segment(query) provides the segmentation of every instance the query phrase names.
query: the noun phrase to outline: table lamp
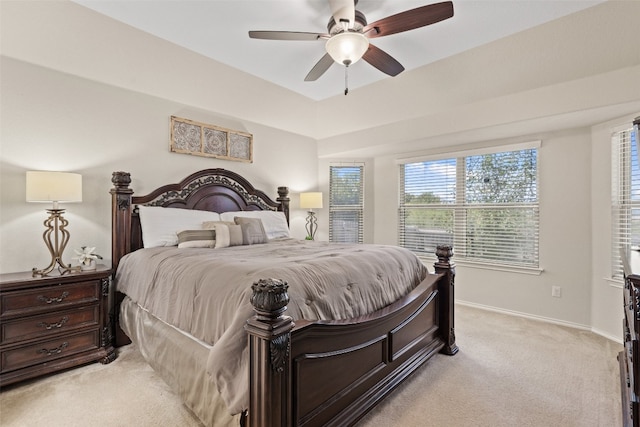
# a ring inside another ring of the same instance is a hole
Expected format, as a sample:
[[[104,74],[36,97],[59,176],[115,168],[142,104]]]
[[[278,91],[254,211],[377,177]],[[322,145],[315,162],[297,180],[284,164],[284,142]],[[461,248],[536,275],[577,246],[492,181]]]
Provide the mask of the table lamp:
[[[308,209],[308,215],[306,220],[307,240],[314,240],[317,229],[317,219],[312,209],[319,209],[323,207],[322,194],[321,192],[307,192],[300,194],[300,208]]]
[[[59,203],[82,202],[82,176],[76,173],[45,171],[26,171],[26,202],[52,202],[52,208],[47,210],[50,216],[43,222],[46,228],[43,234],[43,238],[51,256],[51,263],[43,269],[32,268],[32,276],[46,276],[57,266],[61,274],[74,271],[79,271],[81,267],[72,267],[63,263],[62,255],[71,235],[66,229],[68,222],[63,216],[64,209],[59,208]]]

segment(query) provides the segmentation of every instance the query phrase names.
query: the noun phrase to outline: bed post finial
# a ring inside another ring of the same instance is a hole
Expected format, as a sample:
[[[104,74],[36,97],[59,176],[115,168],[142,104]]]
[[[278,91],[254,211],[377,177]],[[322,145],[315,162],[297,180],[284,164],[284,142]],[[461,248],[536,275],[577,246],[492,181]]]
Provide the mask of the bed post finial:
[[[457,353],[459,349],[455,341],[454,314],[454,293],[455,271],[455,264],[450,260],[453,255],[453,250],[452,246],[446,245],[438,245],[435,254],[439,260],[434,264],[435,272],[439,274],[441,273],[445,275],[445,280],[440,282],[439,291],[442,296],[442,307],[444,308],[440,313],[440,326],[442,337],[445,343],[442,352],[448,355],[453,355]]]
[[[278,279],[262,279],[252,285],[253,293],[251,299],[256,315],[247,321],[245,328],[249,335],[250,373],[249,372],[250,390],[248,420],[248,426],[291,426],[289,402],[289,395],[291,376],[290,344],[291,332],[294,326],[293,318],[283,315],[289,302],[288,289],[288,283]]]
[[[275,200],[280,203],[279,210],[284,212],[288,225],[289,223],[289,211],[290,199],[288,196],[289,192],[289,188],[285,186],[282,186],[277,188],[278,196],[279,197]]]
[[[130,173],[127,172],[117,171],[112,173],[112,182],[116,188],[128,188],[128,187],[131,182]]]

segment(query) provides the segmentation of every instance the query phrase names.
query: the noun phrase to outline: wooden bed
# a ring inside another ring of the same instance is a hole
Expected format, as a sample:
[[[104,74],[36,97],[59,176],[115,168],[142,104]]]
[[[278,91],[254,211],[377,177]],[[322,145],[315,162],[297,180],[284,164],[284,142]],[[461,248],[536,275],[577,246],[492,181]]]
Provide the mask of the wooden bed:
[[[371,314],[348,320],[324,321],[295,321],[283,314],[289,301],[286,284],[276,278],[266,278],[252,285],[253,295],[251,302],[256,314],[245,323],[249,341],[249,407],[240,418],[240,424],[251,426],[298,426],[353,425],[382,399],[433,355],[439,352],[449,355],[457,354],[454,329],[454,264],[450,261],[452,247],[440,246],[436,253],[438,260],[435,264],[436,280],[424,281],[409,294],[392,304]],[[146,195],[134,197],[129,172],[114,172],[112,179],[112,264],[115,272],[123,256],[143,247],[140,220],[135,206],[145,205],[225,212],[243,210],[281,210],[289,220],[289,200],[287,187],[280,187],[275,201],[234,172],[222,169],[208,169],[193,174],[176,184],[165,185]],[[116,325],[117,344],[121,345],[128,338],[119,333]]]

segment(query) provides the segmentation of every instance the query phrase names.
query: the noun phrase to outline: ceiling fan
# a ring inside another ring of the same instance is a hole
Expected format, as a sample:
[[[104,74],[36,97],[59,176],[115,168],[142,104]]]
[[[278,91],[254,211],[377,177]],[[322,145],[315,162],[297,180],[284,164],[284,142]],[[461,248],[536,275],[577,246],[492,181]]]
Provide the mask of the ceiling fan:
[[[332,15],[327,25],[328,33],[322,33],[287,31],[249,31],[249,37],[257,39],[303,41],[326,40],[325,46],[327,53],[320,59],[305,77],[305,81],[315,81],[325,73],[334,62],[345,65],[347,68],[361,58],[379,70],[391,76],[395,76],[404,71],[404,67],[396,60],[384,51],[369,43],[369,39],[395,34],[433,24],[449,18],[453,16],[453,5],[451,1],[442,2],[424,6],[398,13],[368,24],[363,13],[355,9],[358,0],[328,0]],[[347,87],[344,95],[348,93]]]

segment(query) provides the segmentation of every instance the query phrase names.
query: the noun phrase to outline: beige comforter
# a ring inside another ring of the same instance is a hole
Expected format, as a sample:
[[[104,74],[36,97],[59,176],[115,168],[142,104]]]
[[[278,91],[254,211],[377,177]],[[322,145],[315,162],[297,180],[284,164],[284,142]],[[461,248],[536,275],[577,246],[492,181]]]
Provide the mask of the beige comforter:
[[[180,329],[213,346],[209,356],[208,369],[231,413],[238,413],[248,407],[248,342],[244,328],[245,323],[254,313],[250,302],[251,284],[262,278],[278,278],[288,282],[290,301],[286,314],[296,319],[344,319],[366,314],[381,308],[400,298],[418,285],[427,273],[426,267],[409,251],[395,246],[338,244],[284,239],[258,245],[232,247],[217,249],[180,249],[176,247],[164,247],[139,250],[129,254],[121,260],[116,276],[116,288],[159,319]]]

